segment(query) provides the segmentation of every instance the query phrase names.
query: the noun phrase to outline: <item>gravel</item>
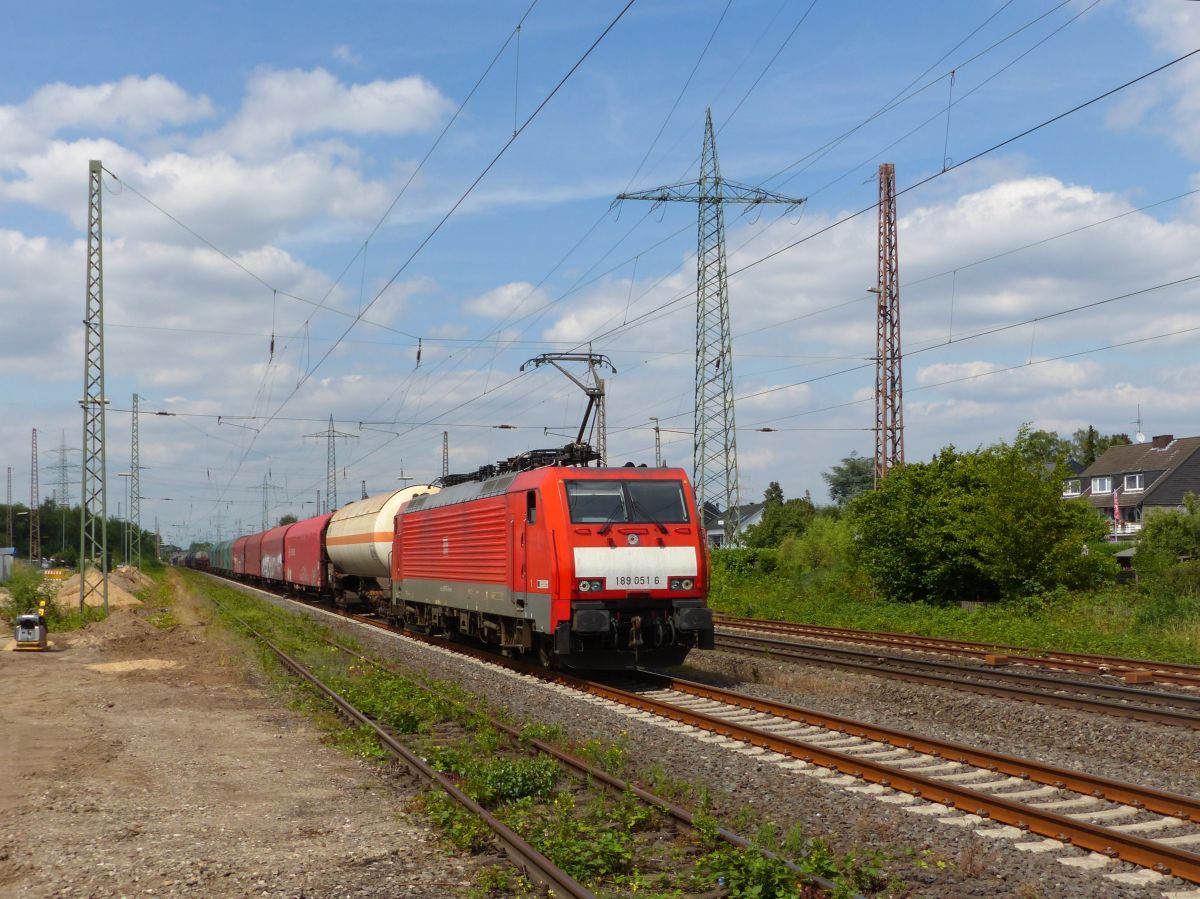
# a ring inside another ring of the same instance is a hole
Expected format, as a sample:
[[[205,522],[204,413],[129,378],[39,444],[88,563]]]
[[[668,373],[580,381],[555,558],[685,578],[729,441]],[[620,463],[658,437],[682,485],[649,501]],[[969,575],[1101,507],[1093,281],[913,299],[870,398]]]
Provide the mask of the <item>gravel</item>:
[[[810,836],[824,838],[839,852],[881,851],[887,856],[886,871],[900,878],[910,891],[897,894],[930,897],[1012,897],[1016,899],[1059,899],[1102,896],[1123,899],[1162,897],[1164,889],[1187,888],[1171,879],[1152,887],[1117,884],[1100,875],[1138,870],[1117,862],[1098,873],[1064,866],[1054,856],[1085,855],[1079,850],[1040,854],[1018,851],[1009,840],[978,837],[971,828],[953,827],[785,770],[763,756],[753,757],[634,718],[600,701],[570,699],[530,679],[342,619],[331,623],[381,654],[432,677],[458,683],[497,705],[507,706],[518,720],[558,723],[572,738],[622,742],[636,771],[662,770],[671,778],[709,789],[719,816],[727,823],[745,808],[785,826],[800,824]],[[686,674],[707,676],[762,695],[929,734],[1003,749],[1178,790],[1195,784],[1194,776],[1174,772],[1180,759],[1195,760],[1195,736],[1135,722],[1109,722],[1064,710],[1024,706],[954,692],[887,683],[840,673],[787,671],[771,663],[749,662],[721,653],[695,653]],[[771,667],[788,687],[742,681],[757,669],[756,681]],[[330,616],[309,608],[306,613],[330,622]],[[1150,765],[1142,749],[1161,761]],[[1131,725],[1139,737],[1129,740]]]

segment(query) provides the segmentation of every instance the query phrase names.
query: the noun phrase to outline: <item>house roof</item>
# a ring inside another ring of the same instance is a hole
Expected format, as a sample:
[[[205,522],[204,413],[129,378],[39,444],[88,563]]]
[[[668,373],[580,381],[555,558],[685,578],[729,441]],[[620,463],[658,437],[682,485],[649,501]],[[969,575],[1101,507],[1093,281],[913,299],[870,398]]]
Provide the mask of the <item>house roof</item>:
[[[703,517],[706,530],[714,530],[724,527],[719,523],[725,516],[725,512],[720,510],[716,505],[710,502],[706,502],[703,511]],[[764,508],[765,502],[756,502],[742,505],[738,507],[740,516],[740,520],[744,522]]]
[[[1122,502],[1125,494],[1122,475],[1140,472],[1162,472],[1145,490],[1132,494],[1130,500],[1140,504],[1165,505],[1179,505],[1187,492],[1200,493],[1200,465],[1185,465],[1200,449],[1200,437],[1193,437],[1172,439],[1168,436],[1154,438],[1151,442],[1112,446],[1081,473],[1083,478],[1110,476]],[[1111,494],[1088,495],[1092,504],[1102,506],[1111,502]],[[1090,491],[1090,483],[1083,485]]]

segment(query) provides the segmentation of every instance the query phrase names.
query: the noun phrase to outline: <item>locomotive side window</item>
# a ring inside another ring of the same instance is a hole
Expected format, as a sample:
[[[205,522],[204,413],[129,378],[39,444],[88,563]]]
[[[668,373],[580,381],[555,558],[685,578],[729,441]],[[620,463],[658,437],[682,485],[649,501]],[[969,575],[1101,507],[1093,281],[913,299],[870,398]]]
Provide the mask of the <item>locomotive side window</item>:
[[[527,506],[527,522],[531,524],[535,524],[537,519],[537,495],[536,491],[532,490],[526,492]]]
[[[579,524],[650,523],[687,523],[690,519],[680,482],[667,480],[597,480],[593,481],[567,481],[566,486],[572,523]]]

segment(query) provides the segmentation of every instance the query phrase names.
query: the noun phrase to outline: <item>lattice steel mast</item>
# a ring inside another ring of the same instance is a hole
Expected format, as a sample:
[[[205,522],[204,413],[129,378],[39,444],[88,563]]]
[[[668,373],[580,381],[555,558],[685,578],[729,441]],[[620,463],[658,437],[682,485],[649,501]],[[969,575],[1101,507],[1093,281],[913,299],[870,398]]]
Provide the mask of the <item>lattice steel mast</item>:
[[[131,454],[130,512],[129,518],[133,526],[133,546],[132,551],[133,563],[140,569],[142,560],[141,545],[140,512],[140,455],[139,432],[139,394],[133,393],[132,399]]]
[[[699,180],[619,195],[618,200],[646,200],[657,203],[686,202],[698,204],[698,257],[693,482],[700,507],[708,503],[723,505],[726,542],[736,542],[740,531],[739,495],[730,322],[723,215],[723,206],[730,203],[749,205],[777,204],[795,206],[805,201],[721,179],[710,109],[707,113]]]
[[[442,445],[442,476],[445,477],[449,475],[449,450],[448,431],[444,431]]]
[[[9,543],[15,545],[14,524],[14,515],[12,493],[12,468],[8,465],[7,470],[7,534]]]
[[[83,412],[80,571],[80,609],[84,608],[88,595],[100,593],[104,610],[108,612],[108,578],[106,465],[103,312],[102,211],[102,165],[98,159],[89,162],[88,224],[86,270],[84,379],[81,403]],[[99,566],[100,577],[89,583],[87,572],[88,564]]]
[[[329,426],[327,430],[308,435],[305,437],[325,437],[327,441],[327,482],[325,502],[325,511],[329,512],[336,511],[337,507],[336,480],[336,441],[337,437],[346,438],[357,438],[357,435],[337,431],[334,427],[333,417],[331,413],[329,420]],[[319,492],[318,494],[318,512],[320,511]]]
[[[875,398],[875,434],[876,438],[874,480],[876,485],[888,475],[892,468],[904,464],[902,364],[900,317],[895,169],[894,164],[884,163],[879,168],[879,213],[877,255],[877,285],[873,290],[877,297],[877,336]]]
[[[40,565],[41,555],[40,510],[38,460],[38,446],[37,429],[33,428],[31,442],[31,472],[30,505],[29,517],[30,521],[30,539],[29,556],[32,563]]]

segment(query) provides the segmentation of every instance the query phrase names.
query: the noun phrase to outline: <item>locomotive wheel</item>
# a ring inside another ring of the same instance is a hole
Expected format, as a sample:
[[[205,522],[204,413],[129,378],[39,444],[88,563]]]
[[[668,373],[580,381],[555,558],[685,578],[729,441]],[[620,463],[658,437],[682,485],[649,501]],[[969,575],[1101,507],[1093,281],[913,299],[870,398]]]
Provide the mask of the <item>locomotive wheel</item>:
[[[541,637],[538,641],[537,652],[539,664],[544,668],[551,669],[557,667],[555,659],[554,659],[552,642],[550,637]]]

